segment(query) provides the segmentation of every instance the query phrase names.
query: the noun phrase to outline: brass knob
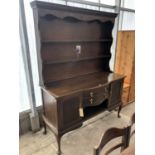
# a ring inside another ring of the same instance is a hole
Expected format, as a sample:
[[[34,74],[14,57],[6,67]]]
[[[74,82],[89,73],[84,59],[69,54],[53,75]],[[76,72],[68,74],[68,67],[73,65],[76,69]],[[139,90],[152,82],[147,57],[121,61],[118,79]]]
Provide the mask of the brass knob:
[[[94,94],[92,93],[94,92],[90,92],[90,95],[92,98]]]

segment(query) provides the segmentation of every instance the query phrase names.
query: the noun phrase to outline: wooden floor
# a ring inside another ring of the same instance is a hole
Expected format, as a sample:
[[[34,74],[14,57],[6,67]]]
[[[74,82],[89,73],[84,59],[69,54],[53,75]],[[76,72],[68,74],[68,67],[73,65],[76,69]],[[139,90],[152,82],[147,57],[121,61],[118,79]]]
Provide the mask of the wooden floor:
[[[90,120],[89,120],[80,128],[64,135],[62,139],[62,147],[63,155],[93,155],[93,147],[98,143],[101,136],[104,132],[107,129],[111,127],[121,127],[126,126],[129,122],[130,117],[134,111],[134,103],[133,103],[123,108],[123,109],[121,113],[121,119],[117,118],[117,114],[114,110],[112,113],[107,112],[107,111],[102,114],[101,114]],[[48,131],[47,135],[43,135],[41,130],[33,135],[31,132],[21,136],[19,140],[20,143],[19,148],[20,155],[56,155],[56,150],[57,146],[55,138],[53,134],[49,131]],[[118,138],[110,143],[109,143],[107,147],[108,147],[114,143],[118,143],[120,139]],[[112,155],[118,155],[120,150],[117,150],[112,153]],[[132,143],[134,143],[134,136],[131,142]]]

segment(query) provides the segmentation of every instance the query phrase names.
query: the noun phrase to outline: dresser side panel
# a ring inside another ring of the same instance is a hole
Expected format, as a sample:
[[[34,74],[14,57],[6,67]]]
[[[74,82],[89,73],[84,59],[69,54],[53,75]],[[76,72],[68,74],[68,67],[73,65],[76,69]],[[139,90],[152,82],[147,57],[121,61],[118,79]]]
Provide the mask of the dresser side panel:
[[[58,117],[57,110],[58,112],[57,107],[57,102],[55,98],[47,92],[45,91],[43,91],[43,101],[44,105],[43,103],[45,117],[47,118],[54,127],[58,129]]]

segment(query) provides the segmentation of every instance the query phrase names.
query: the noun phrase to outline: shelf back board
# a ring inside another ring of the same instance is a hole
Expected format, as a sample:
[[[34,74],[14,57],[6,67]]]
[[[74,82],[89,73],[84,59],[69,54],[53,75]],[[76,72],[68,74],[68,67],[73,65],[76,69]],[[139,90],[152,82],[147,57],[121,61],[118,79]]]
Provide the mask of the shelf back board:
[[[113,39],[112,38],[112,31],[116,14],[112,13],[108,13],[97,11],[66,6],[53,4],[49,3],[35,2],[31,2],[32,7],[37,6],[38,18],[38,28],[40,35],[40,43],[41,47],[40,50],[40,55],[42,62],[42,72],[43,82],[45,85],[48,83],[54,82],[58,80],[63,80],[80,76],[91,73],[102,71],[110,71],[109,67],[109,63],[111,56],[110,50]]]

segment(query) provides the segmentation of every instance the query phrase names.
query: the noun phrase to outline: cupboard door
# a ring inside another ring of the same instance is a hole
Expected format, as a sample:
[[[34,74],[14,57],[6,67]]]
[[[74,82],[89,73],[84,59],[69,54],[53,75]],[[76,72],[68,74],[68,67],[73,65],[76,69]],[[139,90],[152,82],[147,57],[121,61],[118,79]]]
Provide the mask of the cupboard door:
[[[109,103],[108,107],[111,108],[115,107],[120,104],[121,104],[121,99],[122,93],[123,83],[124,79],[120,79],[118,80],[117,80],[111,83],[110,86],[110,90]]]
[[[61,118],[60,116],[62,123],[61,122],[62,127],[60,128],[66,129],[73,126],[79,122],[80,122],[81,118],[79,114],[79,109],[80,97],[78,96],[66,96],[68,97],[64,97],[60,104]]]

